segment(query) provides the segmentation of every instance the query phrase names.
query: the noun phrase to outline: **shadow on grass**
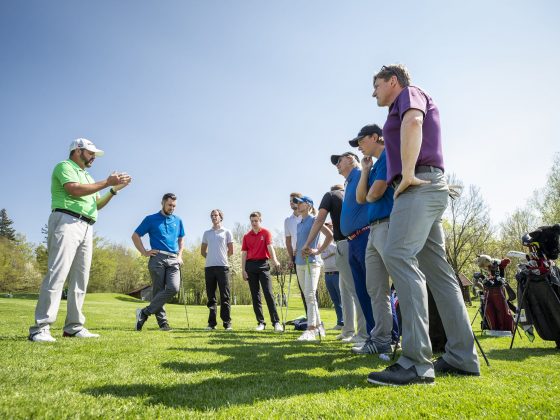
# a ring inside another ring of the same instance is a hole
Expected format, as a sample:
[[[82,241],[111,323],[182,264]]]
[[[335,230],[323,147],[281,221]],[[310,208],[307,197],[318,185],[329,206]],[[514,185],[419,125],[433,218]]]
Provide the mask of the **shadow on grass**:
[[[143,300],[128,296],[116,296],[115,299],[118,300],[126,302],[132,302],[142,304],[142,303],[145,304],[149,303]]]
[[[515,347],[512,349],[500,349],[490,350],[486,355],[491,359],[501,360],[508,361],[522,361],[529,358],[536,357],[541,357],[551,355],[556,355],[560,354],[560,350],[556,348],[552,348],[548,347],[547,348],[539,347]]]
[[[196,410],[216,410],[226,406],[252,404],[259,401],[271,400],[307,394],[320,394],[343,388],[348,389],[368,386],[365,373],[352,373],[365,367],[372,370],[383,369],[387,364],[375,356],[351,356],[349,349],[335,342],[311,343],[298,343],[282,340],[264,343],[249,342],[245,337],[239,337],[237,342],[231,335],[229,341],[213,348],[188,347],[172,348],[168,350],[186,352],[183,360],[162,363],[163,368],[184,375],[186,383],[169,386],[152,384],[109,385],[86,389],[85,393],[95,396],[109,395],[121,398],[144,397],[148,405],[163,404],[172,407],[186,407]],[[220,360],[214,360],[215,355],[220,356]],[[208,359],[204,360],[206,354]]]
[[[349,389],[359,387],[368,386],[365,379],[364,375],[350,374],[338,375],[327,380],[304,373],[295,372],[283,374],[272,372],[267,372],[263,365],[263,373],[246,375],[231,378],[213,378],[194,383],[187,383],[170,386],[141,384],[121,385],[110,385],[88,389],[83,392],[96,397],[103,396],[112,396],[121,398],[146,397],[145,404],[150,405],[163,405],[175,408],[185,407],[199,411],[215,410],[234,405],[251,405],[260,401],[274,400],[298,395],[319,394],[343,388]]]

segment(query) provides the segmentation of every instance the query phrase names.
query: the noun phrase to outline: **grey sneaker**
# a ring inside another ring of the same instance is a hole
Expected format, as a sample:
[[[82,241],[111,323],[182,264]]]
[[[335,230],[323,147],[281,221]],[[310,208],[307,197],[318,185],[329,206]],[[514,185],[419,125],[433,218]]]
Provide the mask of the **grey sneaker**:
[[[172,328],[168,325],[170,324],[167,323],[163,324],[159,327],[160,331],[172,331]]]
[[[211,326],[209,325],[203,330],[207,331],[211,331],[216,329],[215,326]]]
[[[261,323],[259,323],[255,329],[257,331],[263,331],[265,328],[265,324]]]
[[[357,354],[379,354],[390,353],[394,350],[390,344],[382,345],[376,345],[372,340],[368,340],[361,346],[356,346],[351,349],[352,353]]]

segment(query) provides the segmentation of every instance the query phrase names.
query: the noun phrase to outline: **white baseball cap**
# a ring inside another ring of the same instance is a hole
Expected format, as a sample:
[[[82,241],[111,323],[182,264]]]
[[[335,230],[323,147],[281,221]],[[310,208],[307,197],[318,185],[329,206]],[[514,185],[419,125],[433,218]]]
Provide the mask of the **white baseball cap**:
[[[72,151],[76,149],[85,149],[91,152],[95,153],[95,156],[102,156],[104,155],[104,151],[97,148],[90,140],[83,138],[78,138],[73,141],[70,146],[70,151]]]

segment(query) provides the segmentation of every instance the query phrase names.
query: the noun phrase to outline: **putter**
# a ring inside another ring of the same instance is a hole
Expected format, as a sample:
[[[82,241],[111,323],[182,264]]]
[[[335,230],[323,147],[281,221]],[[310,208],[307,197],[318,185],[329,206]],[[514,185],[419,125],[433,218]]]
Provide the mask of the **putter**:
[[[186,298],[185,289],[182,273],[182,268],[180,264],[179,268],[180,278],[181,288],[183,296],[183,300],[184,304],[185,312],[187,323],[187,327],[190,331],[190,325],[187,308]]]
[[[288,284],[287,296],[285,308],[285,315],[284,320],[283,329],[285,332],[286,323],[288,319],[287,315],[288,315],[289,302],[291,286],[292,276],[292,272],[293,268],[294,267],[290,268]]]
[[[277,280],[280,286],[281,291],[280,302],[280,313],[283,330],[282,332],[284,332],[285,328],[284,309],[283,310],[284,298],[284,286],[285,280],[283,272],[279,274],[280,269],[278,268],[277,267],[277,272],[276,274]]]

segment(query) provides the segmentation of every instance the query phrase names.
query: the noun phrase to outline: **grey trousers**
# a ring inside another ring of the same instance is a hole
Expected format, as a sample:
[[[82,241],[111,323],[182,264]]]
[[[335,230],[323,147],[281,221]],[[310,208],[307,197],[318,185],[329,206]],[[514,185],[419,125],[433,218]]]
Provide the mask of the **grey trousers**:
[[[448,199],[448,188],[444,175],[438,172],[416,174],[419,179],[431,180],[431,184],[410,187],[394,201],[384,254],[384,261],[396,288],[403,320],[402,343],[402,354],[397,363],[406,369],[415,366],[418,375],[435,377],[431,360],[432,352],[429,336],[428,304],[426,284],[427,281],[433,294],[448,339],[443,357],[452,366],[471,372],[479,372],[478,356],[474,347],[474,339],[460,289],[452,269],[446,261],[444,237],[441,221]]]
[[[89,278],[93,246],[92,242],[93,234],[93,227],[85,222],[64,213],[52,212],[48,220],[48,236],[47,240],[48,254],[48,270],[43,280],[35,312],[35,325],[29,328],[30,335],[38,333],[42,330],[49,330],[51,324],[55,322],[60,305],[64,283],[68,279],[67,314],[64,327],[64,331],[70,334],[78,333],[83,327],[85,320],[82,310]]]
[[[389,276],[384,261],[384,250],[387,240],[387,236],[389,228],[389,221],[385,221],[371,226],[365,255],[366,273],[366,287],[371,300],[375,325],[370,334],[372,339],[375,344],[384,345],[390,345],[392,340],[393,317],[391,308]]]
[[[159,327],[167,323],[167,317],[163,306],[179,292],[180,286],[180,272],[178,258],[159,253],[161,254],[150,257],[148,266],[152,281],[152,300],[145,310],[150,314],[155,314]]]
[[[358,301],[352,274],[348,258],[348,244],[347,240],[343,240],[336,243],[337,248],[337,252],[335,256],[335,263],[339,272],[339,283],[342,305],[344,325],[340,333],[346,336],[351,336],[355,334],[365,341],[369,336],[366,325],[366,321]],[[357,317],[357,329],[355,329],[355,320]]]

